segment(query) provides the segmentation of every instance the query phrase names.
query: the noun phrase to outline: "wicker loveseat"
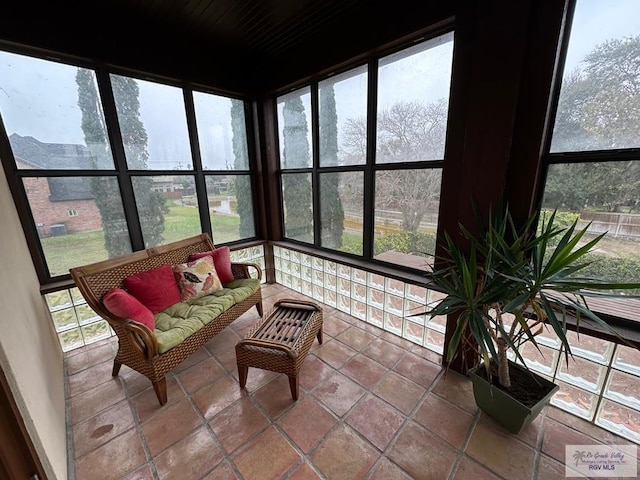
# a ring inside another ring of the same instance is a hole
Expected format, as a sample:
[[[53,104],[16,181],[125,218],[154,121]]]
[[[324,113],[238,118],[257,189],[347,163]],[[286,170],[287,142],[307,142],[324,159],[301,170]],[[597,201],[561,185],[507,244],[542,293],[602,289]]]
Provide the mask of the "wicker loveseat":
[[[190,255],[213,250],[214,246],[207,233],[172,243],[140,251],[92,264],[70,269],[71,276],[90,307],[109,322],[118,337],[119,347],[114,360],[112,376],[118,375],[121,365],[126,365],[149,378],[161,405],[167,403],[166,374],[254,305],[262,317],[262,299],[260,285],[262,272],[259,265],[251,263],[231,263],[234,281],[224,284],[223,290],[196,299],[178,303],[155,315],[155,327],[154,332],[143,324],[115,316],[107,310],[102,302],[103,295],[113,288],[123,288],[125,278],[154,269],[164,264],[177,265],[188,261]],[[252,267],[257,273],[257,278],[250,277]]]

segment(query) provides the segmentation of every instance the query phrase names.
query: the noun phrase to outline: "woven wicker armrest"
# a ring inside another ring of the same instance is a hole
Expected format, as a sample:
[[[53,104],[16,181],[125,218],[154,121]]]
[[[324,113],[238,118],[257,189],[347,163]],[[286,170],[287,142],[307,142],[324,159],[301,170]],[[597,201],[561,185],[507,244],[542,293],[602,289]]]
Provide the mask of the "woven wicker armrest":
[[[142,324],[126,319],[117,322],[121,325],[117,326],[113,321],[112,326],[115,330],[119,327],[120,330],[117,334],[121,343],[129,343],[132,348],[137,351],[145,358],[149,360],[158,355],[159,355],[158,345],[156,336],[149,328]]]
[[[254,268],[257,272],[257,279],[261,281],[262,275],[262,271],[261,267],[257,264],[253,263],[232,263],[231,266],[233,274],[235,279],[246,279],[251,278],[250,272],[249,268]]]

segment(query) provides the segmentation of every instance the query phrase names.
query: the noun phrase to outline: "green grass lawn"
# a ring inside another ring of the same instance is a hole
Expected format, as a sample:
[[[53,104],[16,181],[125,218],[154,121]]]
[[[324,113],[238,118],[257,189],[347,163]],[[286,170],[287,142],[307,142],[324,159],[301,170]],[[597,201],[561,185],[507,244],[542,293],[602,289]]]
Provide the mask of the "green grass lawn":
[[[171,206],[168,214],[165,214],[165,228],[162,235],[166,244],[201,233],[201,229],[198,209],[189,207],[177,206]]]
[[[240,217],[212,214],[211,218],[214,243],[219,244],[240,239],[239,229],[240,223]]]
[[[104,247],[104,235],[102,231],[93,231],[40,239],[42,244],[51,276],[67,274],[70,267],[88,264],[109,258]],[[174,205],[169,207],[169,213],[165,215],[164,243],[168,243],[199,234],[201,230],[198,210],[196,208]],[[219,214],[212,214],[213,240],[215,244],[221,244],[239,239],[239,217]],[[598,246],[608,255],[620,256],[632,259],[640,259],[638,242],[605,237]],[[362,238],[360,234],[356,234],[345,231],[343,235],[343,245],[339,250],[362,255]]]
[[[71,234],[57,237],[42,238],[41,241],[51,276],[67,274],[70,268],[107,259],[108,257],[105,247],[104,235],[102,231],[94,231]],[[170,206],[169,213],[165,215],[164,243],[169,243],[201,233],[201,229],[198,210],[195,208],[179,206]],[[213,241],[219,244],[239,239],[239,217],[212,214]]]
[[[43,248],[51,276],[61,275],[69,273],[69,268],[107,259],[107,253],[104,246],[104,235],[102,231],[94,231],[67,235],[58,237],[41,238],[41,243]]]

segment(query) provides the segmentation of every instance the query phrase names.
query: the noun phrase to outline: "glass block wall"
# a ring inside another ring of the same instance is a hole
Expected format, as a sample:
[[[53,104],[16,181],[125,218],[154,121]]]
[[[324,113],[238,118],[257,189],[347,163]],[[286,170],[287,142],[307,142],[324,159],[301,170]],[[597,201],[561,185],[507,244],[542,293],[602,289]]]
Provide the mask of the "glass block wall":
[[[568,365],[560,348],[560,343],[550,328],[538,337],[540,352],[532,345],[526,345],[523,355],[529,367],[560,386],[560,390],[552,397],[551,403],[564,410],[583,418],[636,443],[640,443],[640,350],[585,335],[577,335],[574,331],[568,334],[573,356],[569,358]]]
[[[75,287],[46,294],[45,297],[57,335],[63,351],[65,352],[111,337],[114,333],[109,324],[92,310],[86,303],[78,289]],[[249,262],[259,264],[263,270],[265,266],[263,245],[253,247],[230,252],[232,262]],[[256,275],[252,269],[251,274]],[[261,279],[264,283],[265,276]]]
[[[74,288],[59,291],[45,295],[53,323],[57,333],[63,351],[67,351],[87,345],[112,336],[113,332],[108,323],[94,312],[86,303],[78,289]]]
[[[561,388],[551,399],[553,405],[598,425],[636,443],[640,443],[640,351],[585,335],[568,334],[572,347],[573,357],[567,365],[560,351],[560,345],[552,330],[538,337],[541,352],[529,343],[522,352],[530,368],[558,384]],[[429,320],[423,315],[416,315],[428,302],[437,301],[438,293],[397,280],[274,245],[276,282],[314,299],[438,353],[443,354],[445,318]]]
[[[442,356],[444,346],[445,318],[437,317],[431,320],[425,315],[420,315],[427,303],[437,300],[437,292],[430,291],[425,288],[361,270],[357,268],[327,260],[286,248],[274,246],[274,258],[277,283],[310,297],[318,301],[436,352]]]

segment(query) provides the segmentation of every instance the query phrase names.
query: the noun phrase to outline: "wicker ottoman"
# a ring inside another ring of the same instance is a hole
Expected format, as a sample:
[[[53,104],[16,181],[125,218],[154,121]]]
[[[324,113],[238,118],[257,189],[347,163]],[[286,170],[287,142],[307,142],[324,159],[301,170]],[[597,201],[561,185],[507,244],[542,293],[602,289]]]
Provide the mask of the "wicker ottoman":
[[[316,304],[311,302],[289,299],[278,301],[259,323],[254,326],[245,338],[236,344],[236,355],[238,368],[240,387],[245,388],[249,367],[253,367],[286,374],[289,378],[290,389],[293,399],[297,400],[299,391],[298,374],[316,336],[322,344],[322,308]]]

